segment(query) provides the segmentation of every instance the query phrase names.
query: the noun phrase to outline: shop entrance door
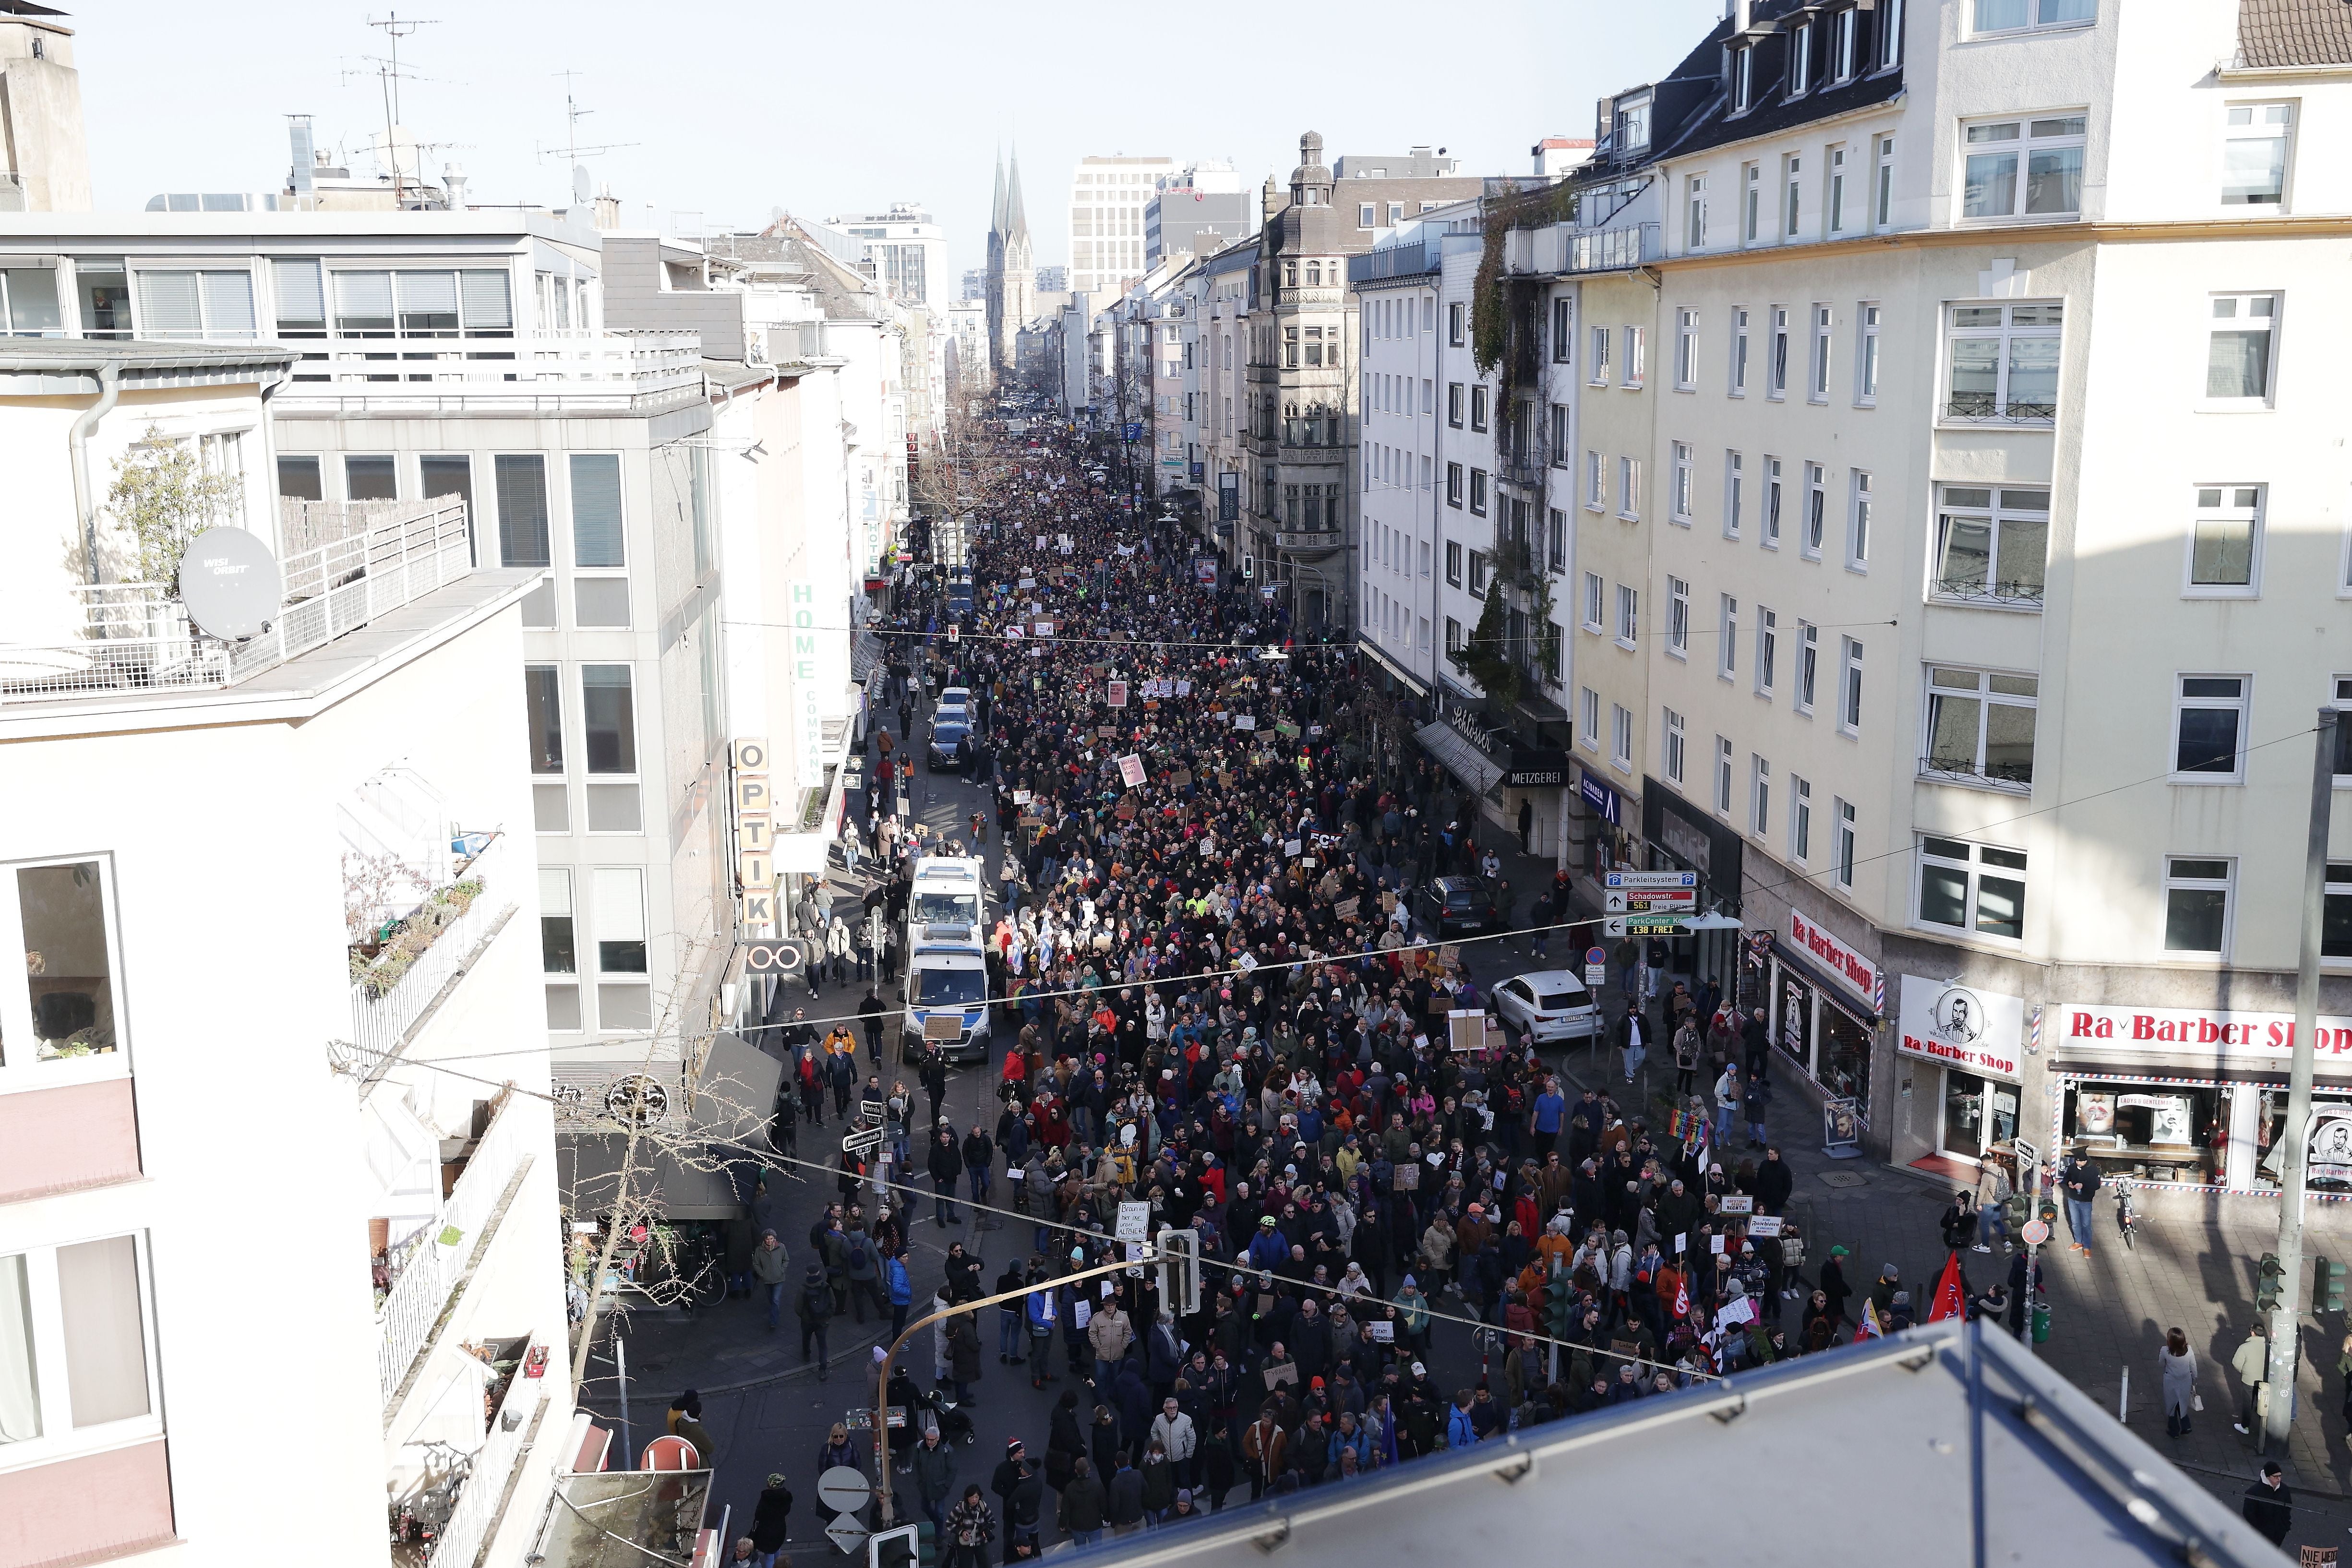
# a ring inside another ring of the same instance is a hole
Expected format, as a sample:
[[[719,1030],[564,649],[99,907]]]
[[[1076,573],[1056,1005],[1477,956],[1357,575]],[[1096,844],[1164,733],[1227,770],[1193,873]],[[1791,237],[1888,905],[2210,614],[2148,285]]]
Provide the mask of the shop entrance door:
[[[1990,1149],[2012,1142],[2016,1129],[2018,1102],[2016,1086],[1947,1068],[1945,1071],[1939,1151],[1951,1156],[1980,1161]]]

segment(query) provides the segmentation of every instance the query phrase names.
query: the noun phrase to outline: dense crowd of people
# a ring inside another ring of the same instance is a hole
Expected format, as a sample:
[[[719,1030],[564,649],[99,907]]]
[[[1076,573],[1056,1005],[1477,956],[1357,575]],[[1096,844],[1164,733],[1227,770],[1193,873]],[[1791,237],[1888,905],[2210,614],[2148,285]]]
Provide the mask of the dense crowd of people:
[[[1713,995],[1657,997],[1659,1038],[1673,1042],[1682,1111],[1567,1091],[1533,1049],[1482,1024],[1488,1000],[1452,948],[1418,939],[1402,893],[1437,872],[1475,869],[1468,802],[1412,747],[1347,651],[1292,638],[1281,610],[1127,507],[1071,447],[1052,440],[999,453],[1001,504],[980,522],[970,612],[953,611],[936,580],[916,579],[887,623],[899,731],[877,735],[873,813],[851,828],[889,912],[881,951],[847,950],[873,981],[862,1016],[871,1066],[861,1075],[847,1027],[786,1026],[793,1059],[773,1137],[791,1153],[799,1119],[848,1116],[852,1095],[883,1102],[897,1179],[929,1181],[935,1224],[952,1223],[958,1194],[1004,1214],[1015,1253],[995,1276],[956,1242],[936,1306],[1010,1298],[947,1318],[930,1340],[928,1388],[902,1363],[875,1367],[877,1393],[909,1415],[893,1484],[936,1525],[951,1562],[1034,1557],[1052,1530],[1082,1542],[1223,1507],[1229,1498],[1342,1482],[1426,1454],[1841,1342],[1864,1310],[1836,1248],[1811,1260],[1786,1206],[1791,1177],[1764,1133],[1754,1027]],[[934,1053],[907,1080],[883,1055],[891,946],[915,857],[971,852],[999,872],[1003,912],[986,935],[998,1039],[994,1119],[959,1128],[940,1113],[947,1070]],[[752,1260],[775,1328],[790,1296],[807,1355],[822,1363],[833,1317],[917,1313],[903,1260],[915,1209],[902,1190],[877,1205],[845,1154],[839,1199],[811,1230],[802,1269]],[[975,720],[957,756],[994,807],[961,833],[925,833],[894,808],[915,767],[908,719],[940,689],[970,689]],[[961,1466],[986,1352],[992,1315],[1000,1366],[1061,1391],[1039,1451],[1015,1437],[983,1483]],[[1197,1309],[1164,1299],[1152,1269],[1067,1279],[1118,1257],[1119,1205],[1147,1204],[1150,1230],[1192,1229],[1205,1279]],[[1868,1290],[1873,1326],[1903,1327],[1910,1299],[1890,1270]],[[1566,907],[1566,873],[1536,893],[1534,924]],[[1477,1369],[1446,1385],[1433,1369],[1441,1329],[1449,1366]],[[860,1448],[837,1429],[825,1458],[860,1463]]]

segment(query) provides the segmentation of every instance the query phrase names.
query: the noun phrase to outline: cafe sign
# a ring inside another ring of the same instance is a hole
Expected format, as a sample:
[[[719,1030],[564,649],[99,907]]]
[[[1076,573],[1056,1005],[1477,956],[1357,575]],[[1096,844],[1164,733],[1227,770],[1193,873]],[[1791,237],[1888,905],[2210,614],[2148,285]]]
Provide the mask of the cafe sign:
[[[2024,1025],[2023,998],[1949,981],[1937,981],[1906,974],[1902,978],[1896,1048],[1902,1053],[1942,1062],[1976,1074],[2017,1081]]]

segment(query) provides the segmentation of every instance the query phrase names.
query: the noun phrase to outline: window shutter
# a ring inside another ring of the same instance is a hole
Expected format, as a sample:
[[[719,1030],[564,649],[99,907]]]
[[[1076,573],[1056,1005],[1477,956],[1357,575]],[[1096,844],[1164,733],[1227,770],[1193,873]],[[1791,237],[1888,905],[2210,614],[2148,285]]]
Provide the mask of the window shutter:
[[[209,271],[199,274],[206,336],[213,339],[249,340],[255,337],[257,321],[251,273],[243,271]]]
[[[513,323],[509,274],[501,270],[467,270],[459,274],[462,296],[464,328],[468,331],[511,331]]]
[[[454,326],[457,311],[457,292],[455,274],[442,271],[402,271],[394,275],[400,315],[405,319],[416,318],[447,318]],[[409,322],[413,329],[419,323]]]
[[[321,263],[314,259],[274,259],[272,268],[277,323],[279,329],[324,329],[325,304]]]
[[[597,868],[593,872],[596,940],[606,943],[645,940],[646,922],[642,870],[633,868]]]
[[[338,326],[340,330],[389,332],[393,325],[392,276],[387,271],[340,271],[333,276]]]
[[[625,564],[619,457],[612,454],[574,454],[570,458],[571,500],[575,567],[618,567]]]
[[[191,271],[142,271],[136,274],[140,313],[140,335],[151,339],[193,339],[202,336],[202,322],[196,274]]]

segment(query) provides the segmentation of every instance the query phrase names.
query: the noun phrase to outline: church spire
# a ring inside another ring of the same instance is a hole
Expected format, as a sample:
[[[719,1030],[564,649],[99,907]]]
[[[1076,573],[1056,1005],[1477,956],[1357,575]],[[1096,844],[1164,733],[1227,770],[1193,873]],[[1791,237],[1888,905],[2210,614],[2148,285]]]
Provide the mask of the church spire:
[[[1026,241],[1028,235],[1020,183],[1017,143],[1012,154],[1011,171],[1006,188],[1006,212],[1003,228],[1008,238],[1018,237]]]
[[[991,231],[1001,235],[1005,229],[1006,198],[1006,183],[1003,156],[1000,147],[996,157]]]

